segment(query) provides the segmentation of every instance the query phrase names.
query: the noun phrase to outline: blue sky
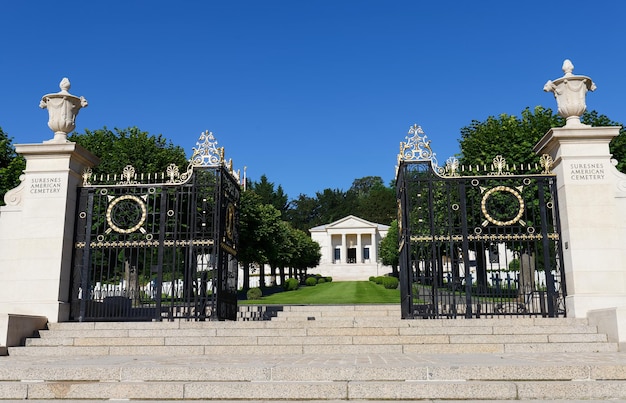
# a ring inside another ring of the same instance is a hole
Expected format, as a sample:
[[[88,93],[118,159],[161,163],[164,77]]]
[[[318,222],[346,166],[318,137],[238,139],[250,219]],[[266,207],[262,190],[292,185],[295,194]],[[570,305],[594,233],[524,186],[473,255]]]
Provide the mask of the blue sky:
[[[573,60],[574,74],[591,76],[599,89],[587,96],[587,106],[618,122],[626,122],[626,33],[622,24],[626,15],[625,1],[392,1],[291,0],[261,1],[0,1],[0,126],[17,144],[42,142],[53,136],[47,125],[47,111],[38,108],[42,94],[58,92],[62,77],[70,78],[72,94],[85,97],[90,105],[79,113],[76,130],[136,126],[155,135],[160,133],[190,153],[202,131],[211,130],[238,170],[246,166],[249,179],[258,180],[263,173],[292,199],[328,188],[347,190],[356,178],[379,175],[388,184],[393,178],[399,144],[415,122],[423,127],[440,162],[459,152],[460,129],[473,121],[504,113],[518,115],[526,107],[541,105],[557,110],[553,94],[542,92],[545,81],[561,77],[563,59]]]

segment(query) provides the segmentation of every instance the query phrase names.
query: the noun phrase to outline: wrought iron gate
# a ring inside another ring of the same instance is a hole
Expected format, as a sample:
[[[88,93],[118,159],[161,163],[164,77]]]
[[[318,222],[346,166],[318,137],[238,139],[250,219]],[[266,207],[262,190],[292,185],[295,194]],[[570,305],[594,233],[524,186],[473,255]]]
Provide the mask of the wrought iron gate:
[[[165,175],[147,176],[136,175],[132,166],[127,166],[121,176],[94,178],[89,171],[84,174],[83,187],[79,189],[71,295],[71,319],[81,321],[114,320],[158,320],[180,318],[195,320],[218,319],[237,319],[237,225],[240,188],[231,168],[226,167],[223,161],[223,150],[217,149],[212,134],[206,131],[185,173],[180,173],[176,165],[171,165]]]
[[[540,157],[540,165],[533,167],[508,167],[504,158],[497,156],[490,167],[459,167],[457,159],[450,158],[444,167],[439,167],[421,128],[416,125],[411,128],[407,142],[401,144],[397,179],[402,318],[471,317],[505,315],[564,316],[565,278],[561,268],[562,260],[556,186],[556,178],[550,171],[552,162],[549,156]],[[527,171],[524,175],[514,174],[513,171]]]

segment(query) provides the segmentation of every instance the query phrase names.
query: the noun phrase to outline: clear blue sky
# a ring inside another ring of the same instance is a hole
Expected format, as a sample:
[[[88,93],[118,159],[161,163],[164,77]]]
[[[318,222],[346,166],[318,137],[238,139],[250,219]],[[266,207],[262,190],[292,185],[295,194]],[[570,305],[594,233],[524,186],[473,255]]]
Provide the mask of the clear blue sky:
[[[476,120],[503,113],[518,115],[524,108],[542,105],[557,110],[553,94],[542,92],[545,81],[562,77],[561,64],[568,57],[575,65],[574,74],[591,76],[599,89],[587,96],[587,106],[618,122],[626,122],[626,32],[624,28],[626,2],[616,0],[574,1],[394,1],[390,0],[164,1],[36,1],[0,1],[0,126],[17,143],[38,143],[53,137],[47,126],[47,111],[38,108],[43,94],[58,92],[61,78],[70,78],[72,94],[85,97],[90,105],[79,113],[76,130],[136,126],[155,135],[160,133],[190,153],[202,131],[211,130],[238,170],[246,166],[249,179],[258,180],[263,173],[292,199],[303,193],[312,196],[326,188],[347,190],[356,178],[379,175],[387,183],[393,179],[399,143],[414,122],[423,127],[440,162],[459,152],[459,130]]]

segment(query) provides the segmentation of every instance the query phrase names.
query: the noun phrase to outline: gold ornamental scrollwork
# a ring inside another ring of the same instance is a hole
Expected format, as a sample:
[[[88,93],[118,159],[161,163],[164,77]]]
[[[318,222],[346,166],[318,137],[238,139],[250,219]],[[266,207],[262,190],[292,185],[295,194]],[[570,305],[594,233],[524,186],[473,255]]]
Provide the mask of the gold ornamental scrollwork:
[[[540,158],[539,162],[541,167],[542,167],[542,174],[552,174],[552,168],[554,163],[553,158],[549,155],[547,154],[543,154]]]
[[[227,207],[226,221],[225,226],[225,230],[227,238],[232,242],[234,241],[235,223],[235,207],[233,203],[229,203]]]

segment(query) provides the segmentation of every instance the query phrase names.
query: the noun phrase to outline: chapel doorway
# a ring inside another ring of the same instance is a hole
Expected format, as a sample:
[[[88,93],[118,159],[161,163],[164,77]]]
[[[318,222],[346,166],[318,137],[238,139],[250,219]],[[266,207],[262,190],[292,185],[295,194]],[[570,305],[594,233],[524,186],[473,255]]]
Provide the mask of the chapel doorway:
[[[356,248],[348,248],[347,251],[347,263],[352,264],[353,264],[357,263],[356,252]]]

